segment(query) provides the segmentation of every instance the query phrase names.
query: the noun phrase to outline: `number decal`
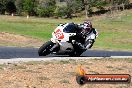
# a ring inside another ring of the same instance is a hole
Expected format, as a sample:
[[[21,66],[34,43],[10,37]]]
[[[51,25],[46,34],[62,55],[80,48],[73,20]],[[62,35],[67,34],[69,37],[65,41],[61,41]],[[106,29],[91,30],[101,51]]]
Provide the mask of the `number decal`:
[[[56,38],[59,39],[63,39],[64,37],[63,33],[59,28],[55,33]]]

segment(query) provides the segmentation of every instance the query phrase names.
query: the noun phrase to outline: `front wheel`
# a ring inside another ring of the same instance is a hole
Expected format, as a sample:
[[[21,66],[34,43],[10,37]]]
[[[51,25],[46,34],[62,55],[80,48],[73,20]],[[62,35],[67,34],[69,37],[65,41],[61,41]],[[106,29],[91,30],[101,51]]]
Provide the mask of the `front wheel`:
[[[40,47],[38,51],[39,56],[45,56],[51,53],[52,51],[49,50],[54,46],[54,43],[51,41],[49,41],[47,42]]]

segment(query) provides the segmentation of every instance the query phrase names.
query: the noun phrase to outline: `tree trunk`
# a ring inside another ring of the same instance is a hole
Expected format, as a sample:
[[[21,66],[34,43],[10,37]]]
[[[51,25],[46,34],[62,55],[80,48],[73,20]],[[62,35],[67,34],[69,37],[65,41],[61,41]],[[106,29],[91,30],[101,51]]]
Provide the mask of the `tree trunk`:
[[[14,13],[12,13],[11,16],[14,16]]]
[[[123,3],[122,4],[123,12],[125,8],[125,7]]]
[[[85,12],[87,20],[88,18],[88,8],[87,7],[89,6],[85,5]]]
[[[27,15],[27,19],[29,19],[29,15]]]

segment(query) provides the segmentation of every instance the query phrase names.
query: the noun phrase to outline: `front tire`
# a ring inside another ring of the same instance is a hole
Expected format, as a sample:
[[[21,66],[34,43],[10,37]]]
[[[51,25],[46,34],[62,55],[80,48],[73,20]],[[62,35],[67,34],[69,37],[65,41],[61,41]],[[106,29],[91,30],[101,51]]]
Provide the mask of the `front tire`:
[[[49,41],[47,42],[40,47],[38,51],[39,56],[45,56],[51,53],[52,51],[49,50],[54,46],[54,43],[51,41]]]

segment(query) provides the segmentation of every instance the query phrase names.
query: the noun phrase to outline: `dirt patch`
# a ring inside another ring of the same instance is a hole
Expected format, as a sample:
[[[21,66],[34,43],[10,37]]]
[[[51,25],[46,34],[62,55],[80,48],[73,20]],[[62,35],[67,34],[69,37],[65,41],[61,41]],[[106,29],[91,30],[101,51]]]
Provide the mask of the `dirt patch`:
[[[108,59],[104,58],[103,60],[101,59],[83,60],[66,60],[56,61],[36,62],[32,62],[32,61],[24,63],[12,64],[1,65],[0,76],[0,88],[132,88],[132,83],[130,84],[86,84],[82,86],[78,85],[75,80],[76,76],[77,69],[79,65],[82,65],[88,74],[128,74],[132,75],[132,58],[130,59]]]
[[[20,35],[13,34],[5,32],[0,32],[0,45],[3,46],[9,46],[10,45],[15,46],[19,46],[32,47],[37,47],[41,45],[42,45],[43,42],[36,39],[35,39],[28,37],[27,37]]]

